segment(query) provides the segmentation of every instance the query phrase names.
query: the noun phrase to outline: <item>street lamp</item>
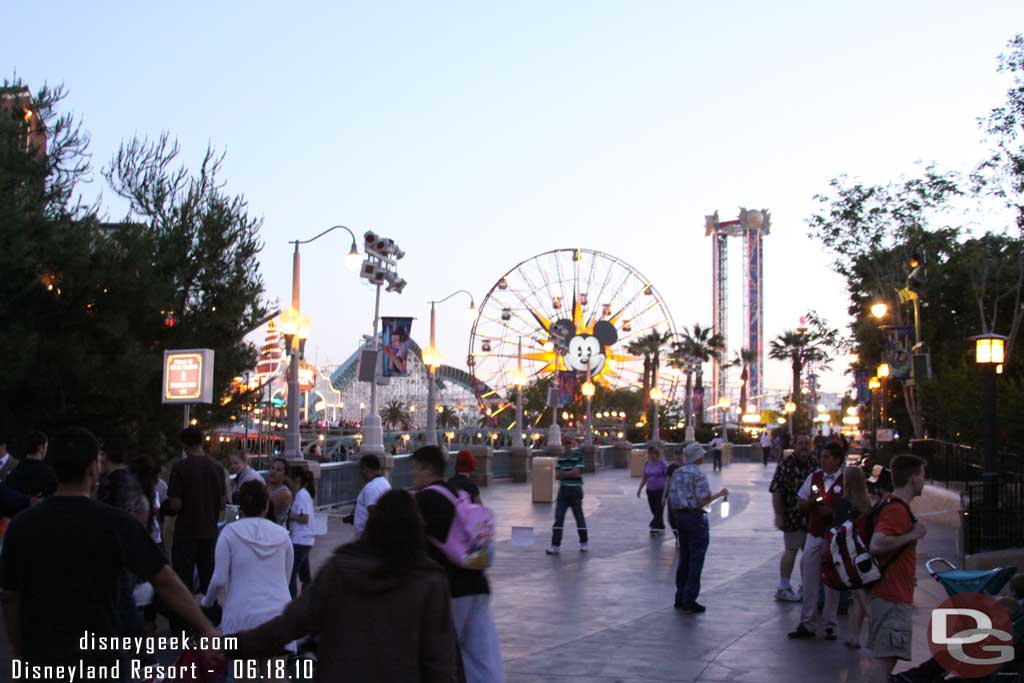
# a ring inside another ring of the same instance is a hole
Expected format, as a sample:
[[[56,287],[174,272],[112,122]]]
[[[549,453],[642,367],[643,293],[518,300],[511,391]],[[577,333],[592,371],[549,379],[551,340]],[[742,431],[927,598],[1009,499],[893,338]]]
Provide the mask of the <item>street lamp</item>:
[[[514,431],[514,435],[515,448],[522,448],[524,444],[523,427],[523,392],[527,382],[527,378],[522,369],[522,339],[520,335],[518,339],[517,350],[517,366],[512,375],[512,383],[516,389],[516,414]]]
[[[649,396],[653,403],[653,415],[652,424],[651,441],[656,443],[660,441],[659,418],[658,402],[664,398],[663,394],[658,386],[658,370],[656,367],[653,374],[652,388],[650,389]]]
[[[346,267],[358,266],[359,253],[356,244],[354,232],[345,226],[336,225],[307,240],[294,240],[292,283],[291,306],[280,315],[280,328],[286,339],[290,357],[287,404],[288,427],[286,432],[284,456],[289,459],[301,459],[301,439],[299,431],[299,365],[310,326],[309,318],[301,313],[300,300],[301,263],[299,249],[300,245],[311,243],[336,230],[345,230],[352,238],[351,249],[345,257]]]
[[[722,437],[724,442],[728,444],[728,433],[726,421],[727,419],[727,412],[732,402],[726,397],[722,395],[717,404],[721,411],[722,427]]]
[[[995,425],[997,402],[997,373],[999,368],[1005,361],[1005,342],[1007,337],[991,333],[986,333],[969,338],[975,342],[975,361],[981,373],[982,383],[982,420],[981,441],[984,469],[983,475],[984,487],[984,528],[983,537],[990,543],[998,538],[998,513],[999,477],[996,459]]]
[[[784,407],[784,411],[788,417],[788,423],[790,440],[792,441],[794,436],[793,423],[793,415],[796,411],[797,407],[795,403],[791,401],[787,401]]]
[[[883,302],[877,302],[879,303],[872,304],[870,308],[871,313],[876,319],[880,319],[886,316],[888,312],[888,306]]]
[[[436,304],[445,302],[461,293],[466,294],[470,299],[469,313],[475,315],[476,310],[475,302],[471,293],[461,288],[441,300],[430,301],[430,339],[428,347],[423,351],[422,360],[428,369],[427,426],[427,444],[437,446],[436,425],[436,373],[441,364],[442,357],[436,345]]]
[[[588,368],[587,377],[581,387],[581,392],[585,399],[584,443],[584,447],[589,453],[593,446],[592,417],[592,398],[595,394],[595,386],[591,380],[591,375]]]

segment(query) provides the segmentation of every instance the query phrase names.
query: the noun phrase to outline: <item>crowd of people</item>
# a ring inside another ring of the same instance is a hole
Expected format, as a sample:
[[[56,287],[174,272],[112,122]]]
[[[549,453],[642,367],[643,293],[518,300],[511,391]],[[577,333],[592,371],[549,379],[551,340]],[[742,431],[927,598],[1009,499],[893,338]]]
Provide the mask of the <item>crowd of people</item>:
[[[436,446],[422,446],[411,455],[412,492],[393,490],[376,455],[365,454],[358,463],[363,485],[348,523],[355,540],[335,550],[314,575],[309,562],[314,543],[315,482],[309,469],[277,458],[264,478],[239,454],[228,458],[232,476],[203,450],[204,434],[194,427],[181,432],[181,456],[170,463],[165,480],[153,459],[135,454],[121,438],[97,439],[84,429],[71,428],[53,438],[32,433],[18,462],[0,444],[0,512],[11,521],[3,531],[0,564],[4,611],[13,657],[55,665],[81,660],[103,667],[118,661],[118,652],[78,650],[81,633],[140,635],[154,632],[157,613],[165,614],[173,628],[201,636],[236,635],[238,648],[226,655],[270,661],[296,653],[302,641],[316,648],[320,680],[503,681],[502,660],[486,570],[455,562],[445,546],[464,505],[481,505],[480,492],[471,477],[478,463],[468,449],[455,455],[455,476],[446,479],[447,456]],[[817,455],[807,434],[797,436],[792,453],[780,458],[769,489],[782,545],[776,600],[801,603],[800,618],[788,638],[837,640],[839,612],[848,611],[847,648],[869,647],[874,659],[869,680],[883,683],[899,660],[909,660],[917,541],[927,533],[909,505],[924,490],[924,461],[910,455],[895,456],[889,466],[894,490],[873,497],[860,467],[847,467],[843,443],[825,442]],[[707,510],[716,500],[729,498],[727,488],[713,493],[703,467],[706,447],[692,442],[675,450],[670,464],[656,444],[648,447],[636,498],[646,492],[652,537],[672,529],[678,550],[674,607],[700,615],[701,575],[710,540]],[[864,517],[871,518],[870,549],[884,569],[881,579],[867,588],[844,592],[822,584],[821,555],[829,528]],[[566,438],[554,474],[559,483],[549,555],[560,554],[567,512],[574,514],[580,551],[588,550],[589,533],[584,512],[584,457],[574,440]],[[228,505],[237,507],[238,520],[222,521]],[[167,518],[174,519],[170,540],[163,535]],[[152,587],[153,599],[140,599],[142,586]],[[792,581],[799,556],[801,587]]]

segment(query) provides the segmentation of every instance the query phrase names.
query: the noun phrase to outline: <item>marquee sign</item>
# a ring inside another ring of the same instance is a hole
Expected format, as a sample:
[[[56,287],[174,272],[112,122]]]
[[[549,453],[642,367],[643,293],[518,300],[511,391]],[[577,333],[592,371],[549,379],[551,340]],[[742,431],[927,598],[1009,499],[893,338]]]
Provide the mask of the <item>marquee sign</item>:
[[[214,351],[210,349],[188,349],[186,350],[165,350],[164,355],[162,393],[162,403],[171,404],[212,403]]]

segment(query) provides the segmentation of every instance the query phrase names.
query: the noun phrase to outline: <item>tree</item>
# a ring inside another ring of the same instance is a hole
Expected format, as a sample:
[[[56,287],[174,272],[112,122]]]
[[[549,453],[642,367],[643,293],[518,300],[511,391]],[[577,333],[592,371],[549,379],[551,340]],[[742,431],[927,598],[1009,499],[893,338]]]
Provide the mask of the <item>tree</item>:
[[[380,412],[382,423],[385,428],[396,429],[408,424],[410,420],[410,415],[403,403],[399,400],[389,400]]]
[[[438,428],[443,430],[456,429],[460,426],[460,419],[453,407],[444,404],[438,412],[436,423]]]
[[[1007,51],[999,56],[997,71],[1008,75],[1011,81],[1006,93],[1006,100],[1003,105],[993,108],[981,124],[991,146],[988,157],[980,164],[972,175],[975,192],[994,197],[1003,202],[1013,212],[1018,234],[1024,234],[1024,34],[1018,34],[1007,43]]]
[[[791,400],[799,407],[803,404],[801,382],[802,373],[808,363],[818,363],[827,368],[840,344],[838,330],[829,327],[826,321],[813,311],[809,311],[804,317],[807,326],[793,330],[786,330],[770,342],[769,358],[790,362],[792,377]]]
[[[634,356],[643,356],[643,375],[642,379],[643,397],[643,408],[645,415],[649,412],[650,398],[649,394],[654,385],[660,366],[660,354],[663,347],[671,337],[671,332],[661,333],[655,328],[650,332],[634,340],[627,345],[627,352]]]
[[[714,333],[712,327],[694,323],[690,329],[683,328],[680,340],[673,343],[672,357],[677,367],[686,373],[686,405],[687,423],[691,424],[691,415],[695,420],[694,424],[697,429],[703,424],[704,407],[697,411],[693,411],[693,395],[696,390],[703,397],[703,363],[720,360],[722,354],[725,350],[724,340],[720,334]],[[691,376],[695,376],[695,380],[691,386]]]
[[[177,149],[165,136],[161,143],[127,142],[104,174],[116,193],[128,199],[130,214],[118,223],[101,222],[97,208],[76,201],[76,182],[89,175],[88,138],[70,116],[55,113],[64,91],[44,88],[33,98],[35,110],[50,136],[45,156],[25,149],[23,125],[0,116],[0,237],[0,268],[5,274],[0,290],[0,351],[10,358],[0,390],[0,404],[6,420],[22,431],[37,429],[52,431],[73,423],[85,426],[102,435],[120,433],[159,454],[162,441],[180,429],[180,410],[159,403],[163,349],[207,347],[215,351],[214,404],[195,411],[201,421],[218,421],[234,412],[232,381],[253,364],[257,352],[242,339],[266,313],[257,265],[259,220],[250,218],[244,198],[226,195],[218,178],[219,160],[211,151],[196,174],[173,166]]]

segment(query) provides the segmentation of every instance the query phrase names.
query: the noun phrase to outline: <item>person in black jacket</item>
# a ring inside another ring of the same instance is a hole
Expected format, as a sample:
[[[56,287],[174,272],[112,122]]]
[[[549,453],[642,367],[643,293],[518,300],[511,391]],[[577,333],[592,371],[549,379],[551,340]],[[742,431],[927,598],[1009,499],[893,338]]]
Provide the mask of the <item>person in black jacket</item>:
[[[28,439],[25,456],[11,472],[7,477],[4,483],[13,489],[30,497],[43,497],[51,495],[57,488],[56,477],[51,467],[45,462],[48,440],[46,435],[40,432],[35,432],[30,435]]]

